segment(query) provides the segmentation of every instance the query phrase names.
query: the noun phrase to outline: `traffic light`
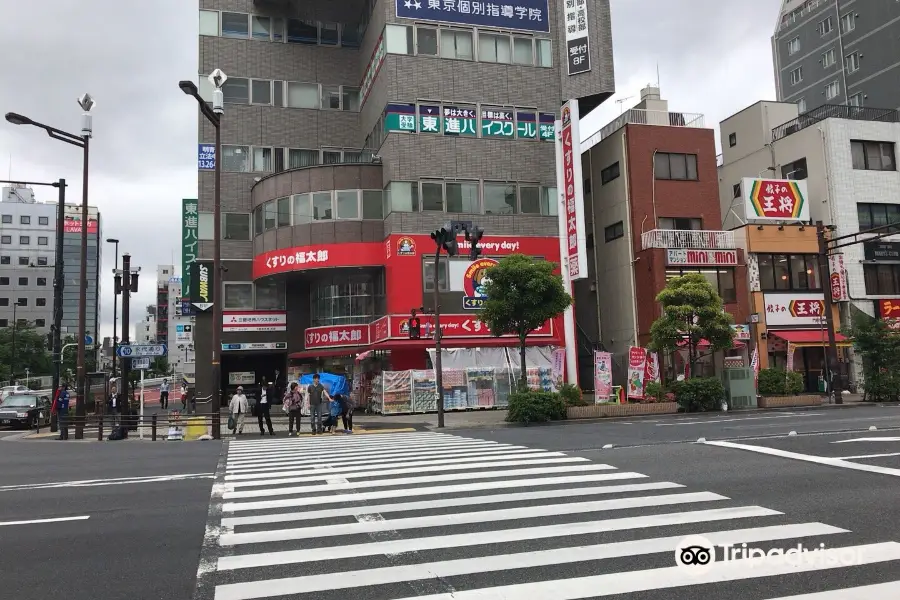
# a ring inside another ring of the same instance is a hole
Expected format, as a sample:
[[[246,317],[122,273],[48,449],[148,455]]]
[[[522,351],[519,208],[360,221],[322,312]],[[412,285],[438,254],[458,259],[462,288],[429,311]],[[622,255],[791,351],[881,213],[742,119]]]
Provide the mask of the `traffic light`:
[[[446,226],[437,230],[431,234],[431,238],[435,241],[439,248],[443,248],[447,252],[448,256],[457,256],[459,252],[455,229],[451,226]]]
[[[408,323],[409,335],[409,339],[420,339],[420,328],[421,326],[420,319],[416,316],[417,314],[415,310],[411,310],[411,317]]]
[[[466,240],[470,242],[469,260],[473,261],[477,260],[482,253],[482,251],[478,246],[483,236],[484,232],[480,227],[474,226],[471,231],[466,230]]]

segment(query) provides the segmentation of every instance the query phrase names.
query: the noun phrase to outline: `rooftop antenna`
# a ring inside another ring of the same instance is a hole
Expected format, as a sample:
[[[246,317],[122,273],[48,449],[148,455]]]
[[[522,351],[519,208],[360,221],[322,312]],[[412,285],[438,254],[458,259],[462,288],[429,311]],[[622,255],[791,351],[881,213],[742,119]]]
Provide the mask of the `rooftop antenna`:
[[[657,70],[657,78],[656,87],[659,88],[660,88],[660,75],[659,64],[657,60],[657,66],[656,64]]]
[[[634,97],[635,96],[631,96],[623,98],[616,100],[616,103],[619,104],[620,108],[620,113],[621,115],[624,111],[624,103]]]

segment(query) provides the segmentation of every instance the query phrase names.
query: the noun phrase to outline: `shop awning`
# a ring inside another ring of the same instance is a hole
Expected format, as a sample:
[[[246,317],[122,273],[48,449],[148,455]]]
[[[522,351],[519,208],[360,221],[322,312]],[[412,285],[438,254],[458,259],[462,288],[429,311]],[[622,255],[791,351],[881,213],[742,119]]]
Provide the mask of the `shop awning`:
[[[518,346],[518,339],[506,337],[502,338],[489,337],[477,338],[445,338],[441,342],[442,348],[513,347]],[[382,350],[426,349],[434,347],[434,341],[430,339],[423,339],[415,340],[404,339],[400,340],[387,340],[371,345],[370,350]],[[552,337],[526,338],[526,346],[560,346],[559,340]]]
[[[709,341],[705,339],[701,339],[698,344],[698,348],[707,348],[711,345]],[[733,349],[740,349],[745,347],[745,343],[734,339],[733,344]],[[679,342],[678,346],[682,348],[687,345],[687,341],[685,340]]]
[[[343,348],[324,350],[310,350],[291,353],[289,356],[290,359],[323,358],[329,358],[347,356],[354,356],[365,351],[369,347],[351,347],[349,348]]]
[[[821,329],[799,329],[797,330],[768,330],[768,334],[775,336],[798,347],[809,347],[822,346],[828,343],[828,332]],[[839,333],[835,333],[837,345],[842,346],[848,346],[853,345],[851,341],[843,335]]]

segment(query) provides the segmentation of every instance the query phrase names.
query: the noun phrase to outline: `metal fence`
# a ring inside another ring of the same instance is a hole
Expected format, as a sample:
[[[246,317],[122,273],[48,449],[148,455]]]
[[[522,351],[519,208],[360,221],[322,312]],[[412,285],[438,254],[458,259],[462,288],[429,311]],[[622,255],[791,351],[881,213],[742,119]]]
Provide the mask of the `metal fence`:
[[[795,118],[772,129],[772,141],[777,141],[822,121],[829,118],[834,118],[863,121],[886,122],[900,122],[900,114],[897,110],[868,107],[859,107],[847,105],[832,105],[826,104],[802,114]]]

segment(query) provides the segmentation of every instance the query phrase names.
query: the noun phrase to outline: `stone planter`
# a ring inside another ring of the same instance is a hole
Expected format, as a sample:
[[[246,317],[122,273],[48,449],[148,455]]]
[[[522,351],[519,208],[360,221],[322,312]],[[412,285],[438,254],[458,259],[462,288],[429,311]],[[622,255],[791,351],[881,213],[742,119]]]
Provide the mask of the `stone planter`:
[[[817,395],[805,394],[807,395],[783,396],[773,396],[769,397],[763,396],[758,399],[758,408],[764,408],[796,407],[803,406],[816,406],[821,405],[823,401],[821,396]]]
[[[677,402],[662,402],[661,403],[619,404],[597,404],[586,406],[576,406],[567,408],[567,418],[571,420],[611,417],[625,417],[646,415],[672,414],[677,413]]]

